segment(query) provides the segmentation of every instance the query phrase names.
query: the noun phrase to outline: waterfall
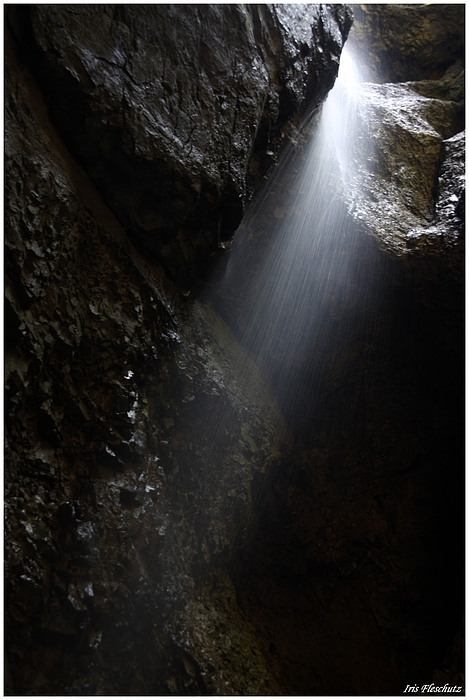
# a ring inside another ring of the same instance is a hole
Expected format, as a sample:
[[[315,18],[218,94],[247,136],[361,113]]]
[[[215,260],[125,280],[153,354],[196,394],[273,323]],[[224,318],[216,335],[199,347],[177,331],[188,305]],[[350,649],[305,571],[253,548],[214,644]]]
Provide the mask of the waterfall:
[[[324,353],[334,352],[346,325],[352,320],[344,306],[359,295],[353,250],[357,243],[350,230],[342,193],[353,171],[353,165],[350,146],[353,138],[354,105],[353,90],[359,78],[351,53],[344,48],[337,80],[324,105],[318,126],[303,151],[292,149],[284,157],[236,237],[221,285],[233,289],[242,283],[244,297],[241,302],[237,320],[239,340],[252,354],[262,371],[267,371],[274,387],[285,417],[296,421],[303,399],[307,400],[309,414],[313,411],[324,366]],[[273,220],[262,261],[256,265],[246,259],[258,230],[266,220]],[[246,281],[246,265],[251,271]],[[280,191],[282,202],[276,197]]]

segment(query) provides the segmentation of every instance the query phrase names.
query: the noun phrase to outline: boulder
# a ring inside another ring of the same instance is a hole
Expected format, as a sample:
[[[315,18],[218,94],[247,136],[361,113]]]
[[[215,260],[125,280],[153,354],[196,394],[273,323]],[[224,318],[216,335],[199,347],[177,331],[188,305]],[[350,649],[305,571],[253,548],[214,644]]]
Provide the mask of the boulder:
[[[456,151],[464,147],[464,134],[455,135],[461,125],[461,105],[456,101],[421,95],[429,90],[427,83],[379,84],[365,83],[357,88],[352,98],[355,104],[355,122],[348,138],[352,141],[350,162],[344,170],[345,198],[353,215],[392,255],[405,255],[419,244],[421,254],[445,239],[440,225],[442,216],[451,218],[455,237],[462,227],[448,209],[448,201],[460,202],[463,183],[459,174],[453,172],[456,166],[448,166],[448,158],[460,162],[461,155],[456,155]],[[455,178],[450,186],[445,172],[450,168]]]
[[[241,221],[248,182],[251,189],[265,173],[293,125],[324,99],[336,76],[340,53],[351,24],[351,13],[345,6],[299,5],[279,6],[219,5],[78,6],[73,8],[39,4],[30,10],[29,47],[54,123],[74,156],[92,177],[103,197],[133,239],[151,252],[185,291],[197,275],[232,235]]]

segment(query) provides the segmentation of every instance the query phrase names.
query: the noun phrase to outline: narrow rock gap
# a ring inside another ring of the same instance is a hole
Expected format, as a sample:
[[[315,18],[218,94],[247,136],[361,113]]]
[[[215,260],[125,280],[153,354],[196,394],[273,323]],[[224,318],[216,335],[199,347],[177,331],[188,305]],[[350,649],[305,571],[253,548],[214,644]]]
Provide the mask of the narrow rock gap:
[[[463,616],[464,594],[464,256],[463,251],[464,177],[464,5],[291,5],[122,5],[113,10],[93,5],[35,5],[6,7],[5,76],[5,336],[5,695],[401,695],[411,686],[464,690]],[[355,137],[347,126],[341,162],[330,170],[331,152],[310,145],[321,130],[321,110],[330,126],[342,109],[323,102],[334,83],[348,33],[350,46],[365,52],[366,82],[354,92]],[[301,199],[308,188],[319,191],[327,182],[324,207]],[[351,161],[359,166],[355,175],[342,178]],[[307,238],[291,236],[297,226]]]

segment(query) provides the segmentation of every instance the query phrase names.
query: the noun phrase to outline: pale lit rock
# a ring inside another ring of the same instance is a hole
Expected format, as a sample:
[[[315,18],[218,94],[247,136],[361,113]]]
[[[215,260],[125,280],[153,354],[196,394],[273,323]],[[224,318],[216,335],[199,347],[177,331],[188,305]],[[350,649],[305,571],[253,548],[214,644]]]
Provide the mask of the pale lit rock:
[[[438,180],[444,140],[451,136],[451,127],[457,122],[460,106],[455,101],[425,97],[417,93],[410,84],[376,84],[366,83],[357,88],[354,95],[356,113],[354,130],[350,137],[353,141],[350,170],[345,172],[345,197],[353,217],[360,222],[367,231],[376,237],[389,252],[398,256],[406,253],[417,230],[427,230],[427,241],[435,241],[440,235],[433,226],[438,210]],[[456,182],[452,186],[460,188]]]

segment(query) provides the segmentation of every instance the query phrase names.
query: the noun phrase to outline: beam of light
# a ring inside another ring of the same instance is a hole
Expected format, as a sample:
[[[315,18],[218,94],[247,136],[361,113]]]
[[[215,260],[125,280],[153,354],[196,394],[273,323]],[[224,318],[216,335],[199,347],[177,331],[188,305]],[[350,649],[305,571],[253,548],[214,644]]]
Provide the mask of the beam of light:
[[[237,321],[240,341],[256,359],[261,370],[267,370],[285,415],[296,414],[305,400],[312,412],[323,369],[320,359],[326,346],[334,349],[345,326],[353,321],[345,308],[339,309],[336,299],[354,299],[359,295],[355,272],[350,269],[351,251],[355,243],[351,234],[341,192],[352,170],[351,149],[355,108],[353,94],[360,78],[351,53],[344,48],[338,78],[325,103],[317,131],[302,153],[287,152],[236,238],[221,286],[235,291],[237,285],[243,284],[238,296],[244,295]],[[256,238],[265,221],[271,222],[264,256],[249,281],[243,276],[251,241]],[[342,324],[342,331],[337,330],[339,320]]]

